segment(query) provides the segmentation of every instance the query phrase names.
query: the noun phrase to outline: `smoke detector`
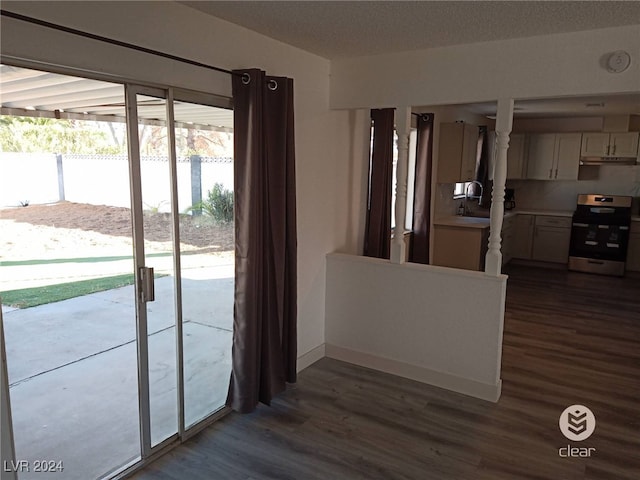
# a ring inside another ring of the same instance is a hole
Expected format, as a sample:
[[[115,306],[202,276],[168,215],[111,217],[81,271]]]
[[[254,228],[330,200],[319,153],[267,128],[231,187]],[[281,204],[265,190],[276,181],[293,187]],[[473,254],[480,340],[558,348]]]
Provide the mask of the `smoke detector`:
[[[631,58],[628,52],[621,50],[612,53],[607,57],[606,62],[606,66],[607,70],[611,73],[620,73],[626,70],[629,66],[631,62]]]

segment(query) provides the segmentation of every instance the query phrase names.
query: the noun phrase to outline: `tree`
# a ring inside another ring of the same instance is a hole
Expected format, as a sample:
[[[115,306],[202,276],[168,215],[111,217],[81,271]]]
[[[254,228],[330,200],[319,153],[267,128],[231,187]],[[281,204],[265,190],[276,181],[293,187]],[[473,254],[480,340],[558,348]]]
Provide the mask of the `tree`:
[[[32,117],[0,116],[0,150],[7,152],[76,154],[126,154],[126,124],[118,122],[102,122]],[[197,128],[176,128],[176,140],[178,155],[183,158],[195,154],[211,157],[233,157],[233,133],[202,130]],[[142,155],[166,157],[168,156],[166,126],[147,124],[139,124],[139,135],[140,151]]]
[[[7,152],[81,154],[116,154],[125,153],[120,145],[114,141],[115,137],[108,135],[102,122],[71,120],[62,120],[47,118],[6,116],[0,116],[0,149]]]

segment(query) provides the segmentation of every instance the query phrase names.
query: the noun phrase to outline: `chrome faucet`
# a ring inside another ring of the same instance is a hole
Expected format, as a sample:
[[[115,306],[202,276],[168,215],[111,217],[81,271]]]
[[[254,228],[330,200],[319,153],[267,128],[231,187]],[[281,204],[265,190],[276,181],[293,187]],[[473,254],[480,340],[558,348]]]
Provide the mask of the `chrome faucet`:
[[[468,183],[465,189],[464,206],[465,214],[469,213],[470,212],[467,206],[467,201],[469,198],[472,199],[477,199],[479,200],[478,204],[480,205],[481,200],[483,196],[483,187],[482,183],[476,180],[473,181]],[[474,184],[477,184],[480,188],[480,194],[481,195],[469,196],[469,187]]]

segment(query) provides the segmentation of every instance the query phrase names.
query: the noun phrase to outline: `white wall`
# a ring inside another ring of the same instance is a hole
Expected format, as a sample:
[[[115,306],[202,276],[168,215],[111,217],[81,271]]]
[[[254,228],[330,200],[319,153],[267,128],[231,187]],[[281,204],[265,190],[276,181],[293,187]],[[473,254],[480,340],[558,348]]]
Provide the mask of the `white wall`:
[[[15,2],[5,1],[3,9],[143,46],[228,69],[258,67],[266,70],[269,74],[291,76],[295,81],[296,172],[298,195],[298,270],[299,354],[305,353],[324,343],[325,254],[338,248],[346,248],[343,232],[338,235],[336,225],[344,226],[347,217],[337,203],[345,194],[350,162],[350,119],[347,112],[333,112],[329,110],[329,61],[224,21],[203,14],[183,5],[172,2]],[[2,17],[1,46],[6,63],[11,56],[69,66],[142,82],[180,87],[227,96],[231,94],[230,76],[62,33]]]
[[[338,176],[334,182],[336,187],[335,210],[337,246],[335,250],[344,253],[362,253],[364,243],[365,215],[367,204],[369,166],[370,122],[370,110],[352,110],[348,112],[348,122],[346,126],[342,123],[335,126],[336,129],[345,129],[349,140],[346,153],[346,178],[344,169],[335,170]],[[340,132],[337,137],[345,133]]]
[[[630,26],[437,48],[401,53],[336,60],[331,65],[331,108],[386,107],[400,105],[442,105],[490,101],[505,97],[519,99],[640,91],[640,25]],[[617,50],[626,50],[631,54],[632,62],[628,70],[620,74],[609,74],[601,65],[603,56]]]
[[[492,277],[480,272],[469,272],[446,268],[414,264],[397,265],[384,260],[348,255],[334,254],[327,256],[326,355],[496,402],[500,393],[500,376],[506,276]]]

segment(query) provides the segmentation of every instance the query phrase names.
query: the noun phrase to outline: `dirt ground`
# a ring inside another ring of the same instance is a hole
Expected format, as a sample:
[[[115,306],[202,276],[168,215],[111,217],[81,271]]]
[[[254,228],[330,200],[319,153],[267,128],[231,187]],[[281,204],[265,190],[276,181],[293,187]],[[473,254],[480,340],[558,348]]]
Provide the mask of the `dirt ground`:
[[[132,238],[131,211],[126,208],[62,202],[55,204],[0,209],[0,261],[14,261],[40,259],[85,257],[105,255],[130,255],[132,251]],[[181,250],[202,253],[213,253],[232,252],[234,247],[233,225],[218,225],[209,217],[196,217],[180,215]],[[147,252],[165,252],[171,250],[171,221],[168,213],[144,212],[145,248]]]

